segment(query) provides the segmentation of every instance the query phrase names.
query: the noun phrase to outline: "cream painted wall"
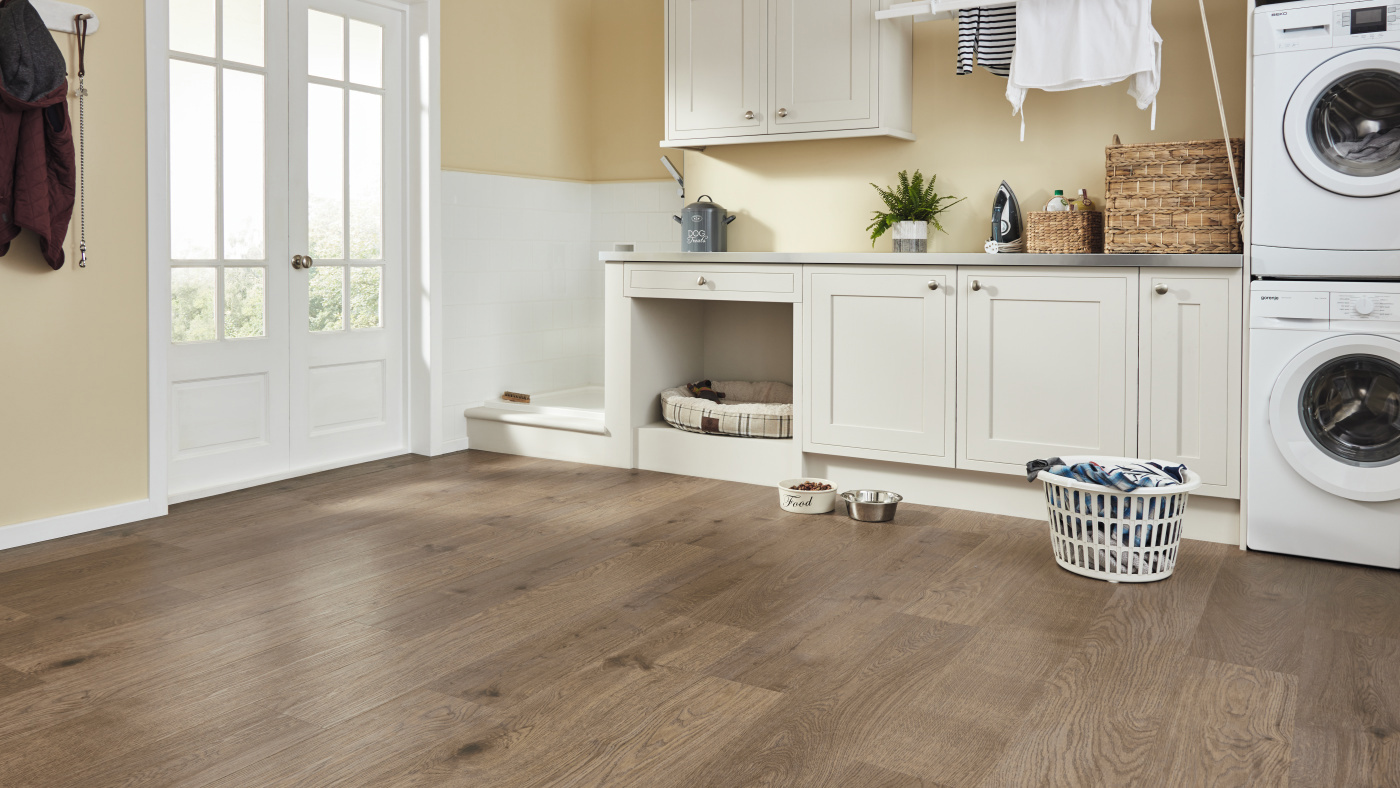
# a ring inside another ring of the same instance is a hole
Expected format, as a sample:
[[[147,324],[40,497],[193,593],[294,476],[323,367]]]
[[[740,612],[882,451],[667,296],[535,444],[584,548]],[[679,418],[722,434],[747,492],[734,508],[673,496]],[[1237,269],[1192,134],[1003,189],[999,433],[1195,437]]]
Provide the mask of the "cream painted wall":
[[[1026,142],[1019,142],[1019,120],[1012,118],[1004,93],[1006,81],[979,69],[971,76],[955,76],[956,26],[949,22],[916,23],[914,49],[914,102],[916,143],[882,138],[719,146],[685,154],[688,193],[707,193],[740,217],[730,228],[730,249],[737,251],[869,251],[872,245],[864,230],[879,202],[869,183],[889,184],[903,168],[938,175],[939,191],[969,198],[941,218],[949,234],[931,242],[931,251],[980,251],[989,233],[991,203],[1001,179],[1008,180],[1026,211],[1040,208],[1056,187],[1071,192],[1083,187],[1098,201],[1104,189],[1104,149],[1116,131],[1125,143],[1222,137],[1197,4],[1190,0],[1158,0],[1154,5],[1154,23],[1164,39],[1163,76],[1156,132],[1149,131],[1149,113],[1137,110],[1124,84],[1062,93],[1031,92],[1026,104]],[[1244,135],[1246,4],[1235,0],[1207,0],[1232,137]],[[889,250],[888,235],[875,248]]]
[[[463,0],[443,0],[442,109],[442,167],[451,170],[583,181],[630,181],[665,178],[657,142],[664,136],[664,6],[662,0]]]
[[[0,262],[0,479],[0,526],[147,498],[145,90],[143,4],[135,0],[84,0],[101,18],[101,30],[88,43],[88,219],[91,261],[85,270],[75,267],[76,240],[70,232],[67,265],[55,273],[42,261],[32,234],[23,232]],[[71,64],[76,61],[76,47],[71,36],[56,36]],[[76,124],[76,102],[69,106]]]

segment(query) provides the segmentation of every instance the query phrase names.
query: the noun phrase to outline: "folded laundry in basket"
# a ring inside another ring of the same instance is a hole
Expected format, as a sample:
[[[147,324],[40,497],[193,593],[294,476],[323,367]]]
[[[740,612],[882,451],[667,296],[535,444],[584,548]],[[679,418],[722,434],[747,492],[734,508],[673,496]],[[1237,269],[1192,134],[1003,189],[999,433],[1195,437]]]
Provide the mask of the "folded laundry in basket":
[[[1034,481],[1039,472],[1043,470],[1055,475],[1087,483],[1109,487],[1129,493],[1142,487],[1162,487],[1184,483],[1186,466],[1182,464],[1153,461],[1104,464],[1093,462],[1082,462],[1068,465],[1059,457],[1043,460],[1033,460],[1027,463],[1028,480]]]

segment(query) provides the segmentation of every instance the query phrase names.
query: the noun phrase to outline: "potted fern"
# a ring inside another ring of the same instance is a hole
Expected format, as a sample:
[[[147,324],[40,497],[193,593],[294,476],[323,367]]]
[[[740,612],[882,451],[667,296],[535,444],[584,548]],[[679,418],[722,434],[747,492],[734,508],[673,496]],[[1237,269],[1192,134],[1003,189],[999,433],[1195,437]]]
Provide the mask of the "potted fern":
[[[892,230],[894,252],[927,252],[929,224],[940,232],[944,232],[937,216],[965,199],[936,194],[935,189],[936,175],[930,178],[925,186],[923,174],[917,169],[911,178],[906,170],[899,173],[897,186],[883,189],[872,183],[888,210],[874,212],[874,219],[867,229],[871,232],[872,244],[888,230]]]

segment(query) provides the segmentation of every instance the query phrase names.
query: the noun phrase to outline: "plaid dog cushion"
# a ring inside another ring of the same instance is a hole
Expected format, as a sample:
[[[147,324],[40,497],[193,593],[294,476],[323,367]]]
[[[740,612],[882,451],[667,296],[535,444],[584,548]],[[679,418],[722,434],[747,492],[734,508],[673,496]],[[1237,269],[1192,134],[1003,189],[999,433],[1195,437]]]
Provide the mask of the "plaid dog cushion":
[[[672,426],[689,432],[760,438],[792,438],[792,387],[786,383],[772,382],[715,381],[713,390],[725,392],[726,398],[723,404],[691,396],[684,386],[668,389],[661,394],[663,418]]]

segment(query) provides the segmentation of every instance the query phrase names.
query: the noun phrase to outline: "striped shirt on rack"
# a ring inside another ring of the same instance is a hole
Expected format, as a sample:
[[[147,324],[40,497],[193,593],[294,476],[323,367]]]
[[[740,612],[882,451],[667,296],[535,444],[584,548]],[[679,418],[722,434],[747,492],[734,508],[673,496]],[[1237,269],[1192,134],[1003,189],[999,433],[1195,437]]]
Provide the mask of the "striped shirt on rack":
[[[958,21],[958,50],[957,75],[970,74],[975,64],[979,65],[994,74],[1003,77],[1009,76],[1012,56],[1016,39],[1016,6],[960,9]]]

